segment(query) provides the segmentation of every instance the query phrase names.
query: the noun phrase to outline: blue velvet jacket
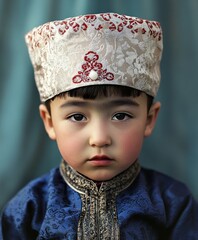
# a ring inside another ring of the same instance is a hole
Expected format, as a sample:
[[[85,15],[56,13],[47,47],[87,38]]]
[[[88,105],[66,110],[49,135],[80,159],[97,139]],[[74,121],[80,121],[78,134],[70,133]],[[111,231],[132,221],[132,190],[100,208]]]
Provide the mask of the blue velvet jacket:
[[[77,173],[67,165],[62,163],[60,169],[53,169],[46,175],[32,181],[15,196],[7,205],[2,212],[0,222],[0,240],[29,240],[34,239],[41,240],[54,239],[52,240],[101,239],[116,239],[127,240],[131,239],[142,240],[155,240],[160,239],[173,240],[193,240],[198,239],[198,204],[190,194],[188,190],[183,184],[155,171],[142,168],[137,163],[120,175],[109,181],[104,183],[99,187],[93,182]]]

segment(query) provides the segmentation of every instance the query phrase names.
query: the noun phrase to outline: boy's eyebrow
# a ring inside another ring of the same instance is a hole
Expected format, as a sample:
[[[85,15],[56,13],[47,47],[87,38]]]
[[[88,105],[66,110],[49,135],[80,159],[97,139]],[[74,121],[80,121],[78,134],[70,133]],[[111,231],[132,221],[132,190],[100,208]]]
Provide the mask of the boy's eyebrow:
[[[139,106],[139,104],[134,100],[126,98],[123,98],[119,99],[111,100],[104,104],[107,106],[112,107],[113,107],[125,105],[132,106]]]
[[[113,107],[125,105],[131,106],[135,106],[138,107],[139,105],[139,103],[132,99],[125,98],[121,98],[119,99],[111,100],[101,104],[106,107]],[[80,107],[85,107],[93,105],[94,104],[90,102],[85,100],[86,101],[72,100],[70,101],[68,101],[64,103],[60,106],[60,108],[71,107],[75,106]]]

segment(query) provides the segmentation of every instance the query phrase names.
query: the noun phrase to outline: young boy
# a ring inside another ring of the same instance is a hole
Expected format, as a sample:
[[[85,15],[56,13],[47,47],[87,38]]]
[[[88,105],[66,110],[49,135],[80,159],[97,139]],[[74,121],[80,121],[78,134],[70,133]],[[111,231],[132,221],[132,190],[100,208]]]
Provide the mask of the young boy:
[[[159,86],[160,78],[160,71],[159,67],[162,53],[162,35],[160,24],[156,22],[112,13],[81,16],[48,23],[34,29],[25,36],[31,60],[34,67],[35,77],[41,99],[40,114],[49,137],[56,141],[63,159],[59,168],[51,170],[48,174],[31,182],[14,197],[5,208],[1,217],[0,238],[5,240],[32,239],[103,239],[167,239],[198,239],[198,205],[184,185],[160,173],[140,167],[138,159],[144,138],[150,136],[154,128],[160,106],[160,102],[153,102]]]

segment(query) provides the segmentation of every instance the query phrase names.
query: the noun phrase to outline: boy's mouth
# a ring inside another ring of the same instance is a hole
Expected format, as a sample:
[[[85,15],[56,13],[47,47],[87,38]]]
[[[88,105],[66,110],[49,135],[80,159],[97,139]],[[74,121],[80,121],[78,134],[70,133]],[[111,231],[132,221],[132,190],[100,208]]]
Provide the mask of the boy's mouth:
[[[114,160],[109,157],[105,155],[97,155],[89,159],[89,162],[93,165],[99,167],[104,167],[110,165],[112,162]]]
[[[96,160],[100,161],[98,160],[102,161],[100,160],[106,160],[111,161],[112,159],[105,155],[97,155],[88,160],[93,161],[98,161]]]

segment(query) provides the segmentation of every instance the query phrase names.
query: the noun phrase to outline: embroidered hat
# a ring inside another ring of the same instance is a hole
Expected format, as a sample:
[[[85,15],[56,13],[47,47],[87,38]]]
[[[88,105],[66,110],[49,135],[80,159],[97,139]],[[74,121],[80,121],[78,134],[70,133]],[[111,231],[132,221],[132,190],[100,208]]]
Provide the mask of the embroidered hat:
[[[80,16],[58,21],[49,22],[30,31],[25,37],[31,59],[34,69],[35,78],[42,103],[43,102],[63,92],[76,88],[92,85],[108,84],[127,86],[143,91],[151,96],[155,96],[159,87],[160,79],[160,63],[163,46],[162,41],[162,33],[160,25],[158,22],[122,15],[115,13],[104,13],[100,14],[95,14]]]

